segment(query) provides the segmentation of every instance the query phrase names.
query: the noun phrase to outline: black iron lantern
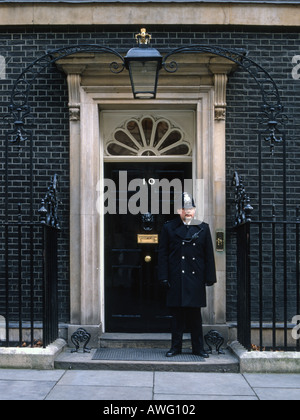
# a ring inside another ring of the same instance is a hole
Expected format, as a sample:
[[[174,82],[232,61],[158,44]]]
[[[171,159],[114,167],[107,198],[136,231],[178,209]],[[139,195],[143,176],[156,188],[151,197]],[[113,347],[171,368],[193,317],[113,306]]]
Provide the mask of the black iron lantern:
[[[162,57],[158,50],[149,46],[151,38],[151,35],[147,34],[145,28],[141,29],[141,33],[136,35],[136,39],[138,44],[138,47],[130,49],[125,57],[125,66],[129,71],[133,94],[135,99],[154,99],[156,95],[159,71],[162,67]]]

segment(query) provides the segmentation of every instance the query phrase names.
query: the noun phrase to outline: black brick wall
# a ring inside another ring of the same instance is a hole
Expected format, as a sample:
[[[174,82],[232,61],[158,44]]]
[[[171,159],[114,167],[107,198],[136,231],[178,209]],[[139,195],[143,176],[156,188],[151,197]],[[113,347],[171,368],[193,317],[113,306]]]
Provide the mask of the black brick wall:
[[[299,148],[300,112],[300,80],[294,80],[291,74],[293,66],[292,59],[295,55],[300,55],[300,31],[273,29],[272,33],[257,29],[228,28],[224,29],[183,26],[177,27],[152,27],[147,28],[153,37],[153,46],[165,52],[171,49],[192,43],[216,45],[235,48],[244,48],[249,51],[250,57],[270,72],[278,85],[286,112],[290,119],[286,130],[287,142],[287,201],[289,216],[295,216],[295,207],[300,201],[300,153]],[[56,172],[60,178],[61,218],[62,229],[59,253],[60,264],[59,285],[60,320],[68,323],[69,317],[69,225],[68,221],[69,205],[69,147],[68,130],[67,87],[65,77],[50,67],[39,79],[33,88],[30,100],[34,116],[34,178],[35,200],[34,207],[38,209],[40,200],[44,194],[51,175]],[[227,299],[228,321],[236,319],[235,236],[231,229],[233,221],[233,192],[231,181],[233,171],[238,170],[243,177],[255,209],[253,214],[257,217],[257,194],[258,176],[257,115],[261,98],[255,85],[246,72],[240,70],[230,77],[228,88],[227,135],[226,161],[227,169]],[[6,58],[6,80],[0,80],[0,115],[6,114],[10,91],[14,82],[22,70],[34,60],[49,50],[79,43],[96,43],[118,49],[121,52],[125,52],[134,45],[133,35],[140,29],[130,26],[116,30],[114,26],[98,27],[57,28],[28,28],[0,31],[0,54]],[[21,151],[23,158],[21,165],[18,160],[18,151],[10,152],[10,190],[12,195],[10,205],[10,214],[16,214],[16,202],[23,202],[24,212],[28,211],[28,162],[26,163],[26,146]],[[275,200],[280,214],[282,202],[282,193],[281,178],[277,176],[282,170],[282,145],[276,148],[275,156],[270,160],[267,145],[264,149],[264,191],[267,195],[266,206]],[[0,174],[2,181],[4,174],[4,131],[1,125],[0,150]],[[0,216],[4,216],[3,181],[1,185]],[[267,214],[269,210],[267,206],[263,209]]]

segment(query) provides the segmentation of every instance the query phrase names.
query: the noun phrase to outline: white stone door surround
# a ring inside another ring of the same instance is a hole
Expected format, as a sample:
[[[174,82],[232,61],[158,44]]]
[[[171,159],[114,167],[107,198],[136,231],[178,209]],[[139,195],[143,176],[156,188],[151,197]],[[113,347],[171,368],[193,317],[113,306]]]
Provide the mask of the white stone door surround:
[[[164,110],[168,109],[181,110],[192,110],[195,114],[195,143],[193,153],[193,175],[195,179],[203,179],[205,200],[203,208],[203,220],[210,224],[213,239],[217,230],[225,231],[226,221],[225,132],[227,75],[232,71],[233,63],[223,58],[215,57],[211,65],[203,67],[197,56],[189,58],[189,62],[195,61],[197,65],[184,67],[181,75],[165,74],[160,79],[157,99],[149,101],[145,100],[140,101],[134,100],[126,75],[118,80],[116,75],[99,74],[97,78],[92,65],[96,55],[85,57],[81,55],[60,60],[58,66],[67,73],[69,92],[70,126],[70,255],[71,325],[69,330],[73,331],[77,326],[85,327],[92,332],[95,343],[105,329],[104,310],[104,284],[103,219],[98,213],[96,204],[99,194],[96,187],[103,177],[104,154],[99,115],[102,110],[112,110],[149,109]],[[218,283],[213,287],[208,289],[208,307],[203,312],[204,323],[211,325],[226,323],[226,250],[216,253],[216,264]],[[195,190],[195,199],[199,206],[200,194]]]

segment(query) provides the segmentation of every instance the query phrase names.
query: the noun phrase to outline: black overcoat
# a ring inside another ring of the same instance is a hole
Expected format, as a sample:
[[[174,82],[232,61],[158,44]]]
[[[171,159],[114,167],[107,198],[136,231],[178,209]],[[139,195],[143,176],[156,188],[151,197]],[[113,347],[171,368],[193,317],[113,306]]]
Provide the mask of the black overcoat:
[[[208,224],[194,220],[191,225],[187,227],[182,221],[180,216],[172,221],[166,223],[163,227],[160,238],[158,265],[158,277],[160,282],[168,281],[170,286],[167,295],[167,307],[206,307],[206,286],[212,286],[216,281],[215,261],[210,229]]]

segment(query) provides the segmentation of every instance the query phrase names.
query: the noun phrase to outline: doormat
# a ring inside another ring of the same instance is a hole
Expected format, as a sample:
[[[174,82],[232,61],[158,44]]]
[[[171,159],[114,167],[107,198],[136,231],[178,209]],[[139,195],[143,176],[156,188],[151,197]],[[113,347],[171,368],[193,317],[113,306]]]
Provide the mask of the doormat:
[[[190,353],[184,353],[168,359],[165,355],[167,351],[166,349],[144,349],[122,348],[118,349],[104,348],[100,348],[96,350],[92,360],[103,360],[126,361],[165,361],[184,362],[193,362],[197,363],[201,362],[205,362],[205,359],[194,355]]]

